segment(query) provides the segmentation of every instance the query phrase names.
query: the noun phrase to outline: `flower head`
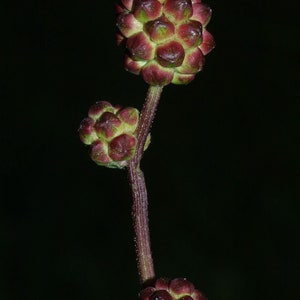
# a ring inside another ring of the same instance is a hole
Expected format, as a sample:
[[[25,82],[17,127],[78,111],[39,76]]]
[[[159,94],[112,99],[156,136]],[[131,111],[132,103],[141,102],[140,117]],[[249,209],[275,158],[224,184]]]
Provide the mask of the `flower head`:
[[[135,133],[139,119],[139,113],[137,109],[131,107],[123,108],[119,106],[114,107],[109,102],[101,101],[94,104],[89,110],[88,117],[82,120],[79,129],[79,135],[82,142],[87,145],[90,145],[90,155],[93,161],[99,165],[111,168],[124,168],[127,164],[128,160],[132,158],[135,152],[137,141],[134,133]]]
[[[205,29],[211,17],[211,9],[200,0],[123,0],[117,7],[117,26],[119,30],[117,40],[119,44],[124,44],[126,48],[125,63],[125,69],[134,74],[141,75],[148,85],[157,85],[164,86],[170,83],[179,84],[186,84],[193,80],[196,73],[202,70],[204,64],[205,56],[213,49],[215,44],[212,35]]]
[[[140,293],[139,300],[206,300],[206,297],[200,291],[195,289],[194,285],[185,278],[178,278],[170,280],[163,278],[158,278],[154,283],[154,284],[143,289]]]

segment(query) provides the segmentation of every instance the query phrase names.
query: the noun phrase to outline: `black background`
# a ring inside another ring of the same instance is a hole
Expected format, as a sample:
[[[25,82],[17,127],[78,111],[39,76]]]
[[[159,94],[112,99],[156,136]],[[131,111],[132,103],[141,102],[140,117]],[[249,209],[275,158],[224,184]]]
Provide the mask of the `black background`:
[[[297,143],[299,112],[295,103],[298,99],[299,41],[296,6],[289,2],[276,6],[273,1],[209,1],[214,14],[208,28],[215,36],[217,47],[208,55],[204,70],[187,86],[165,86],[152,130],[152,142],[142,161],[147,183],[150,203],[149,209],[153,254],[157,276],[187,277],[211,299],[225,300],[272,299],[292,299],[299,280],[299,211],[297,207],[297,166],[299,162]],[[1,59],[1,125],[0,300],[101,299],[136,299],[139,290],[131,218],[131,197],[126,171],[98,167],[89,159],[87,148],[79,141],[77,130],[90,105],[99,100],[141,108],[148,88],[142,79],[123,70],[123,51],[115,45],[114,1],[51,1],[38,3],[1,4],[3,13]]]

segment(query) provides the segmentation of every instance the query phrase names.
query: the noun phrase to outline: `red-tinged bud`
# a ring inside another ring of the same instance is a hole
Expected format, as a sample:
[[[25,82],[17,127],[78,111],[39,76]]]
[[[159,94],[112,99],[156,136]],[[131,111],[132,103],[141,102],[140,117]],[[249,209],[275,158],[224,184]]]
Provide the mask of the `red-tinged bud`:
[[[211,8],[206,5],[206,4],[199,3],[193,5],[193,14],[191,18],[193,20],[195,20],[199,22],[204,26],[202,27],[206,27],[209,22],[211,18],[212,11]]]
[[[133,1],[135,0],[121,0],[122,3],[127,10],[131,10],[132,9]]]
[[[154,61],[151,61],[142,68],[142,74],[144,81],[150,85],[156,86],[154,85],[164,86],[168,84],[172,81],[174,74],[174,72],[170,69],[164,68]]]
[[[118,46],[119,46],[125,41],[125,37],[121,34],[117,33],[116,36],[116,41]]]
[[[168,290],[170,280],[166,278],[158,278],[157,280],[156,278],[155,284],[155,288],[158,290]]]
[[[135,0],[133,4],[133,10],[132,10],[134,15],[140,22],[145,23],[149,21],[153,20],[161,16],[163,11],[163,7],[161,3],[159,1],[155,0]]]
[[[115,11],[117,15],[121,13],[125,12],[125,10],[123,6],[119,4],[116,4],[115,9]]]
[[[133,60],[150,60],[154,58],[155,54],[155,46],[146,35],[145,33],[141,32],[138,33],[132,36],[127,40],[126,47],[130,53]]]
[[[124,161],[128,160],[132,158],[135,152],[137,140],[136,139],[133,135],[126,134],[122,134],[113,139],[109,144],[109,155],[112,159],[113,160],[118,162],[120,161]]]
[[[205,58],[202,52],[199,48],[192,48],[188,50],[187,49],[186,55],[184,61],[182,65],[176,69],[178,73],[187,74],[194,74],[201,70],[202,70],[203,66],[204,66]]]
[[[215,46],[215,42],[213,36],[206,30],[204,30],[203,33],[203,41],[200,47],[201,50],[204,55],[208,54]]]
[[[88,116],[94,120],[97,120],[103,113],[107,111],[110,112],[114,112],[115,110],[114,108],[109,102],[105,101],[101,101],[97,102],[93,105],[90,108],[88,112]]]
[[[166,0],[164,10],[165,14],[171,21],[176,22],[180,22],[180,23],[186,20],[192,16],[193,11],[192,4],[190,0]]]
[[[139,32],[143,29],[143,25],[134,17],[134,15],[126,13],[120,13],[117,18],[117,25],[121,33],[127,38],[134,34]]]
[[[200,291],[195,289],[193,284],[184,278],[178,278],[173,280],[165,279],[158,279],[154,282],[153,286],[149,286],[142,290],[139,296],[139,300],[206,300],[206,298]]]
[[[79,134],[81,140],[84,144],[89,145],[91,144],[98,139],[98,138],[94,129],[94,126],[95,122],[93,119],[89,118],[86,118],[81,121],[80,126],[78,130]]]
[[[196,21],[189,21],[189,22],[178,25],[177,34],[185,49],[188,48],[193,48],[197,47],[201,44],[202,40],[202,24]]]
[[[108,155],[108,145],[104,141],[98,140],[92,144],[90,151],[90,155],[92,160],[99,165],[105,166],[111,162],[112,160]]]
[[[171,42],[164,44],[158,46],[157,49],[156,53],[157,57],[157,60],[161,66],[169,68],[172,68],[180,66],[184,60],[185,52],[181,44],[175,41],[171,41]]]
[[[127,124],[131,126],[132,131],[135,131],[136,128],[138,123],[139,117],[139,111],[136,109],[131,107],[127,107],[127,108],[122,109],[117,113],[117,117],[122,121]]]
[[[189,83],[195,78],[195,74],[188,74],[174,73],[174,75],[172,81],[173,84],[181,84],[181,85],[185,84],[185,85]]]
[[[154,294],[156,290],[156,288],[154,287],[148,287],[144,289],[140,292],[139,299],[142,300],[149,300],[150,296]]]
[[[193,284],[186,279],[184,278],[177,278],[172,280],[171,280],[169,284],[169,289],[172,293],[180,296],[183,295],[191,295],[194,291],[195,289]]]
[[[158,85],[163,86],[170,83],[179,84],[187,84],[194,78],[196,73],[202,70],[204,61],[203,55],[208,54],[215,46],[213,36],[205,29],[211,17],[211,9],[199,0],[137,0],[135,1],[126,1],[119,5],[124,9],[117,8],[117,25],[119,29],[119,34],[123,36],[123,39],[117,35],[117,41],[119,45],[124,40],[126,40],[125,70],[137,75],[142,75],[143,79],[150,85]],[[201,49],[202,57],[199,53]],[[190,53],[197,53],[193,55]]]
[[[196,290],[194,291],[192,296],[193,300],[207,300],[207,299],[203,293],[198,290]]]
[[[98,137],[101,138],[105,138],[106,140],[110,140],[114,137],[119,133],[119,128],[121,127],[122,123],[120,119],[114,114],[110,112],[106,112],[99,118],[101,119],[97,120],[94,127]]]
[[[146,23],[145,28],[150,37],[151,40],[157,43],[163,42],[167,40],[174,35],[175,31],[175,27],[173,23],[169,21],[166,17],[163,16],[153,21]]]
[[[124,64],[125,70],[126,70],[134,74],[138,75],[141,71],[142,67],[148,62],[144,61],[137,61],[133,60],[130,56],[126,55],[125,54],[125,59]]]

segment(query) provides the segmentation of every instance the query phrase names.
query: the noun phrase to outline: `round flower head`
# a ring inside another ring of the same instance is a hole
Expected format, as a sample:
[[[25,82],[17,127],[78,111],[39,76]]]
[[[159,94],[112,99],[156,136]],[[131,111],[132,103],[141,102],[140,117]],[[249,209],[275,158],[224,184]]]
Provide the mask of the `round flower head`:
[[[117,35],[118,44],[124,44],[126,48],[125,63],[125,69],[130,72],[137,75],[141,75],[148,85],[155,85],[164,86],[170,83],[179,84],[186,84],[193,80],[196,73],[202,70],[204,64],[205,56],[213,49],[215,44],[212,35],[205,29],[211,17],[211,9],[200,0],[122,0],[117,7],[117,26],[119,31]]]
[[[109,103],[105,101],[99,101],[90,108],[87,118],[83,119],[78,130],[81,141],[85,144],[90,146],[90,155],[93,161],[99,165],[111,168],[122,168],[126,166],[129,159],[133,157],[136,148],[137,140],[134,134],[138,124],[139,118],[139,113],[137,109],[130,107],[122,108],[118,106],[114,107]]]
[[[195,289],[194,285],[185,278],[178,278],[170,280],[163,278],[158,278],[154,283],[154,284],[145,288],[141,291],[139,296],[139,300],[208,300],[200,291]]]

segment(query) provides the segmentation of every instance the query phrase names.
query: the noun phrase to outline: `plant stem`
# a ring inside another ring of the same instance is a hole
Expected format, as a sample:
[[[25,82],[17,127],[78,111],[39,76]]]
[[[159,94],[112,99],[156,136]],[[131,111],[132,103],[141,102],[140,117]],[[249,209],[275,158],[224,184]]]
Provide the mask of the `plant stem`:
[[[128,171],[132,193],[133,200],[132,213],[135,235],[135,244],[137,256],[139,274],[141,283],[144,283],[154,278],[155,276],[153,261],[151,251],[150,235],[148,217],[148,202],[147,193],[144,175],[140,167],[140,163],[144,150],[145,143],[151,127],[162,91],[163,87],[159,86],[149,86],[147,96],[141,113],[139,122],[136,133],[137,137],[137,148],[134,157],[129,162],[128,167]]]

